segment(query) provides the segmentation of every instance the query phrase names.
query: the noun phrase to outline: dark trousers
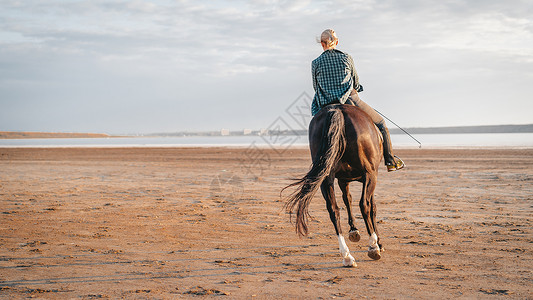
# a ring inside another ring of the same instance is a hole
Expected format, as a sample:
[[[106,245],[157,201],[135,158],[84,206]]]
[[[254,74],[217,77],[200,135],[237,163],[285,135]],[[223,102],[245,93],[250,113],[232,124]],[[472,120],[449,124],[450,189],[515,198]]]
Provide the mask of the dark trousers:
[[[380,131],[383,137],[383,153],[386,166],[387,165],[395,165],[395,161],[392,149],[392,145],[389,132],[384,120],[375,110],[363,101],[360,98],[355,90],[352,90],[352,92],[347,100],[345,104],[351,104],[356,106],[363,111],[368,114],[376,126]]]

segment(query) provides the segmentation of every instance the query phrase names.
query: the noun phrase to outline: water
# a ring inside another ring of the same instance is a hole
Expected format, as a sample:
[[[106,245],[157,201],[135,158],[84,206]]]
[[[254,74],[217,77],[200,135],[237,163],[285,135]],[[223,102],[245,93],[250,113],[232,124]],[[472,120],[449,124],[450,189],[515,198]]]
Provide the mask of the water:
[[[87,138],[65,139],[0,139],[0,147],[218,147],[248,147],[252,146],[284,148],[292,146],[299,147],[307,147],[309,139],[305,136],[268,137],[252,136],[216,136],[212,137],[206,136],[180,137],[132,137],[110,138]],[[420,134],[415,136],[422,144],[422,148],[475,148],[479,147],[516,148],[533,148],[533,133],[500,133],[496,134]],[[418,147],[418,143],[405,134],[393,134],[391,137],[394,148],[405,148]]]
[[[533,147],[533,133],[485,133],[481,134],[419,134],[414,137],[422,143],[422,147],[437,148],[457,147],[474,148],[480,147],[527,148]],[[406,135],[396,134],[391,136],[394,147],[408,147],[417,146],[418,144]]]

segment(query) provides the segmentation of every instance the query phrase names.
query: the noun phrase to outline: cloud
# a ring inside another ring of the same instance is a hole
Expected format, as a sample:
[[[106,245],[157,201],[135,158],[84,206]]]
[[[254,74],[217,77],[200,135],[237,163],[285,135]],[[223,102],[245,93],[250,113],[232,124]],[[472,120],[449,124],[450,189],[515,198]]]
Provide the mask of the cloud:
[[[87,130],[100,125],[105,130],[105,123],[92,122],[86,114],[95,113],[119,131],[129,128],[143,132],[182,128],[252,127],[247,122],[269,124],[286,105],[303,91],[311,93],[310,62],[322,51],[314,40],[323,29],[331,27],[339,33],[340,47],[353,55],[365,88],[364,97],[377,107],[397,113],[404,125],[444,125],[449,120],[431,113],[445,102],[454,107],[469,101],[467,113],[473,114],[481,102],[498,103],[503,93],[489,90],[498,84],[513,94],[513,106],[523,108],[500,122],[527,122],[531,119],[523,111],[532,108],[526,98],[533,90],[523,82],[533,76],[533,24],[530,17],[533,5],[526,1],[451,1],[429,2],[423,0],[395,1],[390,0],[278,1],[261,0],[253,1],[70,1],[48,0],[44,1],[4,1],[0,10],[0,104],[0,129],[46,129],[51,123],[54,129]],[[208,104],[211,121],[208,126],[185,111],[198,102]],[[152,121],[132,123],[128,116],[144,113],[153,116]],[[486,118],[471,118],[468,122],[491,123],[498,111],[494,108]],[[83,126],[63,116],[69,114],[85,120]],[[424,108],[414,119],[407,106]],[[84,104],[88,101],[104,110],[93,109]],[[122,122],[112,121],[114,116],[123,116]],[[452,98],[441,89],[455,91]],[[220,111],[233,117],[217,116]],[[16,118],[3,117],[17,114]]]

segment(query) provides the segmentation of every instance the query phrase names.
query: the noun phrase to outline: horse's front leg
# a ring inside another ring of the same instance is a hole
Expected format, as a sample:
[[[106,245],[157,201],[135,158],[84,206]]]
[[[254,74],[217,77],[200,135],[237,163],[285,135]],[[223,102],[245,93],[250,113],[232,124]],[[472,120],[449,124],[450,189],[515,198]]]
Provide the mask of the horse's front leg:
[[[333,224],[338,238],[339,246],[340,253],[343,258],[343,265],[346,267],[355,267],[356,265],[355,260],[351,254],[342,234],[340,223],[339,209],[336,202],[335,198],[333,180],[334,182],[334,178],[327,178],[321,185],[321,190],[324,198],[326,202],[326,207],[329,213],[331,221]]]
[[[368,256],[375,260],[379,260],[381,257],[381,249],[375,220],[376,216],[376,206],[374,202],[374,191],[376,186],[377,180],[377,176],[369,174],[367,174],[363,182],[362,193],[360,203],[360,208],[364,219],[368,234],[370,235],[369,241],[369,245]]]
[[[348,222],[350,226],[349,237],[350,241],[354,242],[358,242],[359,241],[361,237],[359,232],[355,225],[354,219],[352,211],[352,198],[351,194],[349,190],[349,182],[342,180],[338,180],[338,184],[342,192],[343,201],[344,201],[347,210],[348,218]]]

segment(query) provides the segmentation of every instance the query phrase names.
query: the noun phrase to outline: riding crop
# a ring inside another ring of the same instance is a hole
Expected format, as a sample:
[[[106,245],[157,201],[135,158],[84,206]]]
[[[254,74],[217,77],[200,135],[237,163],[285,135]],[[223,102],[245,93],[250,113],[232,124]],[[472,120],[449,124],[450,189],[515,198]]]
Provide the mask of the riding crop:
[[[421,142],[419,141],[415,138],[409,133],[393,121],[384,115],[380,112],[376,110],[374,110],[386,119],[397,127],[409,136],[419,144],[419,148],[423,147],[422,146]]]

